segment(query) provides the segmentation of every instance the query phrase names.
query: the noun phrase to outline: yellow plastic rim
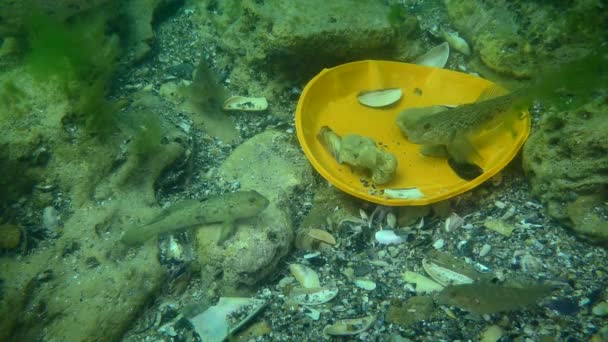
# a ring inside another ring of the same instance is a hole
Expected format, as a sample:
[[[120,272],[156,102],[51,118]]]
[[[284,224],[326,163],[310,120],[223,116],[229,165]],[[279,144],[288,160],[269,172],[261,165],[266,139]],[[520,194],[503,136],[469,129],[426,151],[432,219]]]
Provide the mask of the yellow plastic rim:
[[[483,144],[478,151],[485,161],[479,166],[485,171],[478,178],[468,181],[457,176],[444,158],[423,156],[419,152],[420,145],[410,143],[403,135],[395,123],[396,114],[407,108],[437,105],[457,105],[474,102],[483,90],[493,83],[487,80],[459,72],[398,62],[368,60],[349,63],[323,70],[308,83],[300,97],[296,112],[296,126],[298,139],[307,157],[313,166],[322,176],[339,189],[356,197],[379,204],[393,206],[430,204],[465,192],[479,185],[497,173],[513,159],[529,135],[530,129],[530,115],[525,111],[515,126],[493,134],[491,142]],[[317,135],[322,126],[328,126],[340,136],[353,133],[372,138],[377,144],[397,157],[398,166],[395,178],[388,184],[372,187],[369,182],[362,181],[366,176],[351,170],[350,166],[338,163],[335,159],[319,142]],[[356,98],[360,91],[401,87],[404,95],[396,104],[381,108],[372,108],[361,105]],[[404,189],[404,193],[413,193],[405,198],[393,198],[385,194]]]

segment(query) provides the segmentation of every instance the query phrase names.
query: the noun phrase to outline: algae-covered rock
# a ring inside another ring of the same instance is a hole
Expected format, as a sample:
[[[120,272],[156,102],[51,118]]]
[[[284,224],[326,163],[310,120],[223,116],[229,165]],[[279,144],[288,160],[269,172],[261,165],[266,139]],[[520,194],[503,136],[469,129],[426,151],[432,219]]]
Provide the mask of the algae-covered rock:
[[[487,67],[502,74],[519,78],[527,78],[533,76],[538,68],[554,62],[562,63],[581,55],[577,50],[582,48],[593,49],[600,45],[603,38],[600,27],[606,27],[605,15],[598,8],[598,3],[591,1],[575,1],[566,5],[553,3],[525,1],[509,2],[488,2],[480,0],[445,0],[444,2],[452,25],[473,45],[473,51]]]
[[[42,249],[37,249],[20,258],[0,258],[0,279],[3,286],[0,298],[0,341],[26,341],[39,340],[58,341],[119,340],[134,319],[158,290],[164,280],[164,273],[158,260],[158,250],[156,245],[148,244],[127,255],[125,248],[121,246],[118,240],[120,232],[116,218],[122,216],[135,217],[147,212],[140,202],[134,202],[127,199],[105,201],[103,205],[89,208],[80,208],[64,224],[63,235]]]
[[[197,232],[199,262],[202,268],[202,273],[211,275],[222,273],[221,285],[229,292],[244,286],[251,286],[268,276],[278,264],[281,258],[289,252],[294,237],[292,217],[298,203],[291,199],[312,183],[312,170],[307,161],[295,145],[290,143],[291,135],[276,131],[266,131],[255,136],[236,148],[220,168],[220,175],[226,180],[239,182],[242,190],[255,190],[268,199],[270,203],[268,207],[256,217],[237,223],[235,234],[218,247],[216,242],[222,229],[221,225],[207,226]],[[213,280],[210,276],[204,278],[209,282]]]
[[[263,2],[255,1],[210,1],[216,6],[207,6],[207,11],[212,10],[222,14],[211,17],[221,36],[220,44],[232,53],[244,56],[246,61],[271,67],[279,66],[289,68],[297,65],[297,71],[301,72],[303,68],[319,70],[320,68],[344,61],[393,55],[401,44],[400,39],[416,25],[406,20],[390,21],[391,8],[379,1],[359,1],[355,4],[348,0],[341,0],[328,2],[323,0],[301,1],[280,0]]]
[[[583,228],[579,225],[587,221],[596,214],[580,212],[584,207],[599,214],[600,209],[605,207],[605,202],[597,201],[595,205],[586,200],[576,200],[581,196],[595,196],[606,193],[608,186],[608,132],[608,121],[605,114],[607,109],[605,99],[601,98],[569,111],[547,113],[542,119],[538,128],[526,142],[523,152],[523,165],[532,186],[532,191],[546,206],[549,215],[564,222],[582,229],[590,238],[606,241],[607,234],[605,222],[600,220],[595,229]]]

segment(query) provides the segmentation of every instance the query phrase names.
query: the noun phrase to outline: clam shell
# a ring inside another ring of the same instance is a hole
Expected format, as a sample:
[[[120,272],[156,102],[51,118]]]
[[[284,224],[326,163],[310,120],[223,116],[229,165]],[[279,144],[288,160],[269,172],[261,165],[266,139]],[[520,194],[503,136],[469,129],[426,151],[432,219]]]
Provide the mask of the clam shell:
[[[295,244],[296,248],[303,250],[327,250],[332,246],[336,244],[335,238],[328,232],[324,230],[310,228],[308,229],[304,229],[298,232],[295,239]]]
[[[323,330],[324,335],[338,336],[342,336],[355,335],[365,331],[365,330],[369,329],[374,322],[376,318],[375,316],[368,316],[364,317],[358,318],[340,320],[331,325],[327,325]]]
[[[266,97],[252,97],[236,96],[232,96],[225,101],[223,105],[223,109],[227,111],[262,111],[268,109],[268,103]]]
[[[438,283],[431,279],[423,275],[410,271],[406,271],[403,276],[404,281],[415,284],[416,286],[416,293],[420,294],[441,291],[444,287]]]
[[[423,55],[417,58],[414,62],[414,64],[420,65],[440,68],[444,68],[447,62],[449,55],[450,50],[450,46],[446,41],[432,48]]]
[[[321,287],[319,278],[316,272],[310,268],[304,265],[300,264],[289,264],[289,269],[292,274],[301,285],[306,288],[317,288]]]
[[[385,107],[393,104],[399,101],[403,95],[401,88],[388,88],[386,89],[382,89],[367,91],[361,91],[357,96],[358,101],[363,105],[374,108]]]
[[[434,280],[438,283],[444,286],[467,284],[473,283],[475,281],[466,275],[462,274],[450,269],[439,262],[435,260],[429,260],[425,258],[422,262],[423,268],[428,275]]]
[[[424,197],[424,195],[419,188],[405,188],[403,189],[383,189],[383,193],[385,197],[395,199],[419,199]]]
[[[338,293],[338,288],[318,287],[320,288],[297,288],[293,289],[290,295],[291,300],[296,303],[302,305],[318,305],[326,303],[330,301],[335,298]]]

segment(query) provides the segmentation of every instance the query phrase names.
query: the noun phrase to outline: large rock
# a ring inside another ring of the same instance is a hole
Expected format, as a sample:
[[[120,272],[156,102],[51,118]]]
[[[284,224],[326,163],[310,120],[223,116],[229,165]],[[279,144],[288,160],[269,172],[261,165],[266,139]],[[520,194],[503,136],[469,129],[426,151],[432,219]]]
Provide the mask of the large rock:
[[[209,13],[219,34],[214,38],[220,45],[235,55],[244,57],[245,61],[255,65],[262,65],[266,69],[279,67],[300,74],[307,69],[317,72],[322,69],[346,61],[374,58],[394,58],[403,53],[405,36],[416,27],[414,18],[391,20],[391,7],[379,1],[358,1],[356,4],[349,0],[326,1],[322,0],[300,1],[281,0],[264,2],[232,0],[219,2],[211,1],[217,6],[206,6],[216,14]]]
[[[270,206],[255,218],[238,222],[235,234],[221,245],[216,245],[222,225],[215,225],[202,228],[197,231],[199,261],[201,265],[204,285],[210,286],[214,275],[222,275],[220,283],[226,292],[234,294],[262,280],[272,272],[279,262],[290,250],[294,235],[293,230],[292,214],[298,203],[292,199],[312,183],[312,171],[310,165],[296,146],[291,143],[291,135],[276,131],[268,131],[259,134],[240,145],[221,166],[220,173],[225,180],[239,181],[242,190],[256,190],[270,201]]]
[[[605,98],[601,98],[571,111],[544,114],[538,129],[534,132],[525,145],[523,153],[523,164],[532,185],[532,191],[546,205],[549,215],[572,225],[574,229],[595,240],[608,241],[608,229],[605,199],[608,187],[608,121],[605,114],[607,109]]]
[[[60,341],[112,341],[119,340],[150,299],[154,296],[163,282],[164,274],[158,260],[158,249],[155,242],[151,242],[129,252],[118,240],[121,233],[119,217],[141,217],[145,212],[148,216],[155,211],[141,206],[130,200],[108,200],[103,205],[79,208],[64,225],[62,236],[21,258],[0,258],[0,271],[3,286],[0,298],[0,341],[28,341],[37,340]]]

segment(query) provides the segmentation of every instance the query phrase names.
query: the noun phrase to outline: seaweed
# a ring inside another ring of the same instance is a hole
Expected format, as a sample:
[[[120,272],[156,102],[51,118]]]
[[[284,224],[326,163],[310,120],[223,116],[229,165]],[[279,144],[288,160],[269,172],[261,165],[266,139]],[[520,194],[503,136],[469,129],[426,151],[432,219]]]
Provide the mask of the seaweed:
[[[57,81],[65,91],[71,103],[73,110],[88,132],[103,136],[113,131],[116,126],[115,114],[118,107],[106,99],[109,84],[113,75],[117,68],[117,59],[120,54],[119,40],[117,36],[106,32],[110,18],[106,11],[99,8],[66,21],[60,21],[35,10],[24,22],[24,36],[27,47],[24,62],[27,69],[37,80],[42,81],[50,79]]]
[[[406,10],[402,5],[398,4],[394,4],[390,6],[388,14],[388,19],[389,23],[393,26],[398,26],[402,24],[408,18]]]

